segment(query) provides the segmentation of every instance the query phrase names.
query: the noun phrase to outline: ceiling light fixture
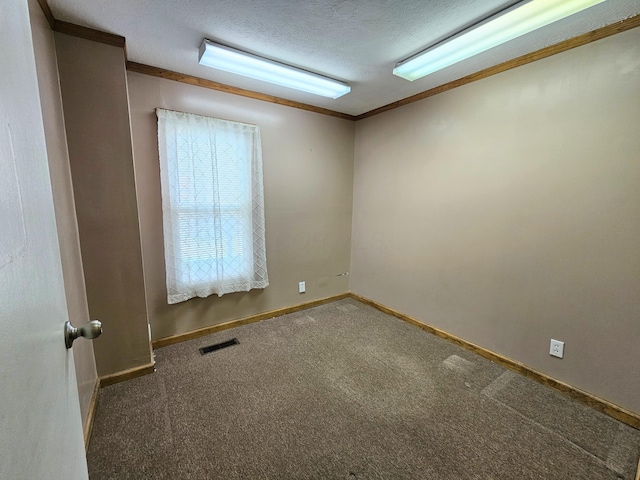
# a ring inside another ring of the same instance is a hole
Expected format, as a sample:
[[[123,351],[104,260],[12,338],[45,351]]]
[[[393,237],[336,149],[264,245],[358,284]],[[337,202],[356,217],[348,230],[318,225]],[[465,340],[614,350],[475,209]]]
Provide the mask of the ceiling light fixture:
[[[605,1],[606,0],[530,0],[520,2],[445,40],[424,51],[398,63],[392,73],[410,81],[418,79],[528,33]]]
[[[200,48],[199,63],[206,66],[291,88],[314,94],[336,99],[350,92],[352,88],[346,83],[309,72],[251,54],[204,39]]]

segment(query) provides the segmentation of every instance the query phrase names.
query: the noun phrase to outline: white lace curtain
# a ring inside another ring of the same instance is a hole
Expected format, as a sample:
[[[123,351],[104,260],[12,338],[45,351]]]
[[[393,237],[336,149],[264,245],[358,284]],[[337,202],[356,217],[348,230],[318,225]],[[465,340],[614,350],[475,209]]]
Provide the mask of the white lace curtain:
[[[156,108],[158,120],[158,139],[161,175],[164,238],[168,303],[173,304],[195,297],[206,297],[212,294],[219,295],[268,286],[266,259],[261,141],[259,127],[252,125]]]

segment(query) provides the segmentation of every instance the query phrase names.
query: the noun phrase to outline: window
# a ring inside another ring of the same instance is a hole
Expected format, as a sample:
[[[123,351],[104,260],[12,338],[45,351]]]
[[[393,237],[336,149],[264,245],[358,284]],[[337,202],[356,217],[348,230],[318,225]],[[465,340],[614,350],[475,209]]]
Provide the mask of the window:
[[[197,296],[203,297],[266,287],[268,283],[266,263],[261,143],[259,127],[252,125],[161,109],[157,109],[158,125],[158,139],[161,175],[164,239],[168,304],[178,303]]]

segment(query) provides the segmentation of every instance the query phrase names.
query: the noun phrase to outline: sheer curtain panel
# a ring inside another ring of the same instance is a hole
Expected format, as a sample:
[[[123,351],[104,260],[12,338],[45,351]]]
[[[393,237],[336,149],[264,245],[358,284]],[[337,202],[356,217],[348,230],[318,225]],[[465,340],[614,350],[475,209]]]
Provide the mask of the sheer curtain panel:
[[[158,120],[158,140],[161,177],[164,238],[168,303],[173,304],[195,297],[204,297],[268,287],[266,260],[261,141],[259,127],[252,125],[156,108]]]

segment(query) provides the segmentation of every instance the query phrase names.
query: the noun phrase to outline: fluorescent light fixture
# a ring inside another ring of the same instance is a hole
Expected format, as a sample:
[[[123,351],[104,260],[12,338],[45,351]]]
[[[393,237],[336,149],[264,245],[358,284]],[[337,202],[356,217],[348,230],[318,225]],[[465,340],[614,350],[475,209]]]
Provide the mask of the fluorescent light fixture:
[[[392,73],[410,81],[418,79],[516,38],[605,1],[606,0],[531,0],[518,3],[485,20],[422,52],[398,63]]]
[[[350,92],[351,88],[348,84],[251,54],[204,39],[200,48],[199,63],[206,66],[291,88],[314,94],[336,99]]]

